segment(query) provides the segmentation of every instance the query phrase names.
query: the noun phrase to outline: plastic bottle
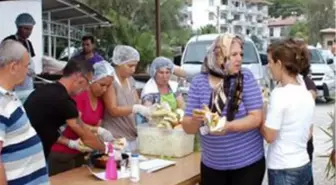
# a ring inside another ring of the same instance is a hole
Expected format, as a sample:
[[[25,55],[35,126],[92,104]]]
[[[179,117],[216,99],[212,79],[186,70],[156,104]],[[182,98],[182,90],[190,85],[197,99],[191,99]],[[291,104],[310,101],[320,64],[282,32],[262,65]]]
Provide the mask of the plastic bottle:
[[[140,172],[139,159],[139,155],[137,154],[132,154],[131,157],[131,163],[130,180],[132,182],[139,182],[140,180]]]
[[[109,157],[108,161],[106,165],[105,178],[109,180],[116,180],[118,179],[117,170],[117,165],[115,161],[113,150],[113,148],[112,144],[108,144],[108,153]]]

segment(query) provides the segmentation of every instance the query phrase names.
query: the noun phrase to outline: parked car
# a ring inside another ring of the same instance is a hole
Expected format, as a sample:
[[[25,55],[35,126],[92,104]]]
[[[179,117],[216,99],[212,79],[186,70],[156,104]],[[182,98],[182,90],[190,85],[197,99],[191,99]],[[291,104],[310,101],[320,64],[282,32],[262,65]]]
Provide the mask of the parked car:
[[[322,55],[320,50],[313,46],[308,46],[309,51],[310,49],[311,57],[311,77],[315,84],[316,84],[318,91],[318,96],[319,98],[323,98],[327,101],[330,101],[335,95],[335,71],[329,66],[335,63],[334,62],[333,59],[329,59],[325,60]]]
[[[196,75],[200,73],[202,64],[205,57],[208,49],[213,42],[220,34],[206,34],[204,35],[198,35],[191,38],[187,43],[184,51],[182,56],[181,65],[185,71],[187,78],[187,82],[191,82],[192,78]],[[250,69],[258,83],[262,87],[269,87],[273,86],[267,71],[267,66],[263,66],[259,53],[253,41],[250,38],[246,37],[243,39],[245,40],[243,48],[244,48],[243,52],[244,54],[242,66],[246,68]],[[184,91],[188,91],[187,87]],[[267,59],[266,62],[264,65],[267,63]]]
[[[332,64],[329,64],[329,65],[334,71],[336,70],[335,67],[336,57],[332,54],[331,50],[327,49],[319,49],[319,50],[321,53],[324,59],[324,60]],[[333,60],[333,63],[331,63],[331,60]]]

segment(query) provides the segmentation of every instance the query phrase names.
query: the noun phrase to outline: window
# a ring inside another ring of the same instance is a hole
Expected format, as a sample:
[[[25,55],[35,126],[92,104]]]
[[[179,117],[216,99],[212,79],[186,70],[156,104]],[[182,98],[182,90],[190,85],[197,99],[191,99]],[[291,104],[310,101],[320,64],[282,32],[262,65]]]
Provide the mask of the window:
[[[320,52],[321,51],[319,51],[316,49],[309,49],[311,57],[310,60],[311,60],[310,62],[314,64],[319,63],[324,63],[323,57],[322,56]]]
[[[328,40],[327,43],[328,46],[332,46],[333,45],[333,41],[332,40]]]
[[[183,60],[183,61],[186,65],[187,63],[192,64],[192,63],[201,64],[204,60],[205,57],[207,53],[208,48],[210,47],[213,41],[213,40],[209,41],[201,41],[193,42],[187,45],[185,49],[185,56]],[[243,60],[242,64],[249,64],[258,63],[258,54],[256,51],[254,44],[250,41],[246,41],[245,43],[244,41],[243,52],[244,53]]]
[[[285,27],[281,27],[280,32],[280,36],[286,36],[286,28]]]
[[[221,33],[224,33],[228,31],[228,28],[225,26],[221,26],[220,29]]]
[[[237,7],[238,9],[239,5],[239,2],[237,0],[234,4],[236,8]]]
[[[248,15],[250,16],[247,16],[247,20],[248,22],[252,22],[252,16]]]
[[[240,15],[239,14],[235,14],[234,16],[234,20],[240,20]]]
[[[214,0],[209,0],[209,6],[214,6]]]
[[[220,19],[226,19],[227,18],[227,14],[225,12],[221,12],[220,15]]]
[[[274,35],[274,28],[269,28],[270,36],[273,37]]]
[[[214,16],[215,18],[214,13],[210,12],[209,12],[208,17],[209,20],[214,20]]]
[[[223,5],[227,5],[228,4],[228,0],[221,0],[221,4]]]
[[[234,33],[237,34],[241,34],[242,32],[243,31],[241,26],[236,26],[238,25],[234,26]]]
[[[246,29],[246,35],[249,35],[250,34],[250,30],[248,29]]]

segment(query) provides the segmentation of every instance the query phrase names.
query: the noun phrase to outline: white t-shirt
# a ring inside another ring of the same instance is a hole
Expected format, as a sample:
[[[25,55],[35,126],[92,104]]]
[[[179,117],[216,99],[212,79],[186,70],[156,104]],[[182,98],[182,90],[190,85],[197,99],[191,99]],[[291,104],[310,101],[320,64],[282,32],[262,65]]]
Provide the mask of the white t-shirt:
[[[311,94],[303,84],[299,85],[288,84],[288,85],[281,87],[277,87],[272,91],[268,108],[265,127],[279,131],[275,141],[269,145],[267,157],[267,165],[269,169],[284,169],[301,167],[309,162],[309,157],[306,149],[308,140],[309,140],[310,128],[312,124],[312,120],[315,106],[315,102]]]

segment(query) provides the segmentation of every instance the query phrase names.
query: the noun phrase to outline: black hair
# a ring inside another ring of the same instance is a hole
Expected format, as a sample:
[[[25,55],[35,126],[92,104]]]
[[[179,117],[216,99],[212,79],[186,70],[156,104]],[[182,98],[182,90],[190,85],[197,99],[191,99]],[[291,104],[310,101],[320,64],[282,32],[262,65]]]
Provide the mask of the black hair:
[[[64,69],[63,70],[63,75],[64,77],[68,77],[74,74],[79,73],[83,75],[88,75],[86,74],[93,73],[94,71],[93,64],[85,60],[71,59],[66,65]]]
[[[85,40],[90,40],[92,44],[95,44],[95,40],[93,36],[91,35],[86,35],[82,37],[82,42],[87,41]]]

